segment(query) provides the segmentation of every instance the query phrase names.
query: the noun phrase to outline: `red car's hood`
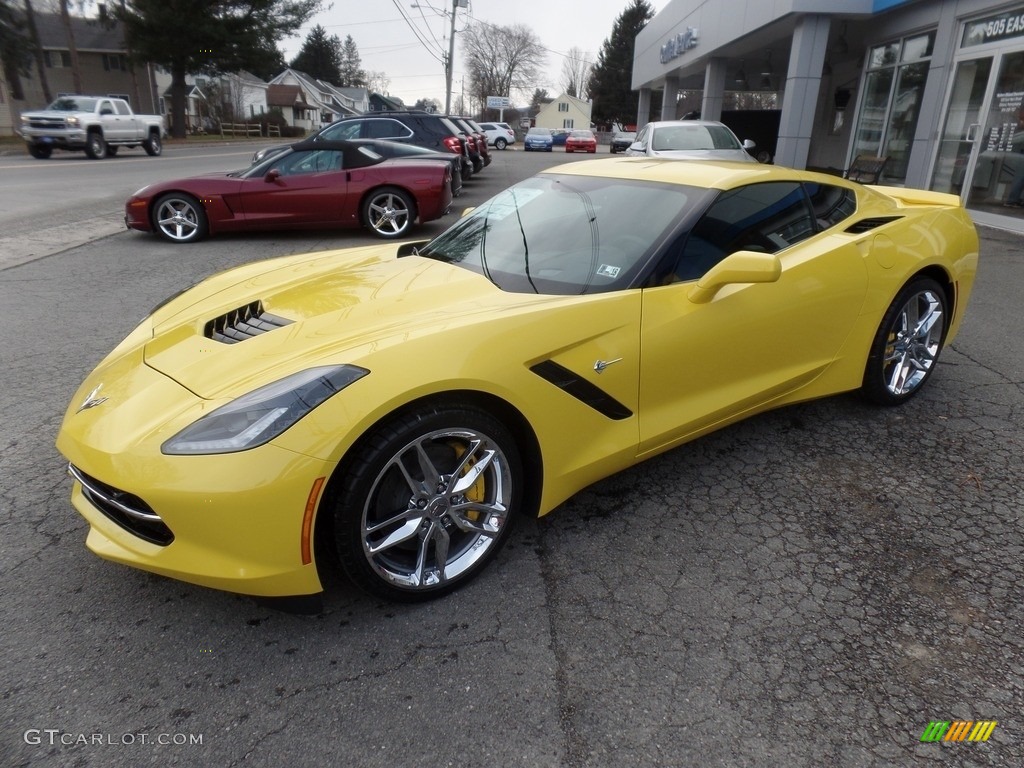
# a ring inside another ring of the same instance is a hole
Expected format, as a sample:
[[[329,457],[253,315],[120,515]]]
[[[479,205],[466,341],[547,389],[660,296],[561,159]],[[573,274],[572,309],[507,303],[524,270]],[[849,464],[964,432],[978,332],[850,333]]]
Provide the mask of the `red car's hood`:
[[[245,180],[235,176],[227,175],[235,171],[226,171],[221,173],[203,175],[150,184],[136,192],[134,197],[141,198],[148,198],[169,190],[182,190],[197,194],[216,194],[236,190],[241,182]]]

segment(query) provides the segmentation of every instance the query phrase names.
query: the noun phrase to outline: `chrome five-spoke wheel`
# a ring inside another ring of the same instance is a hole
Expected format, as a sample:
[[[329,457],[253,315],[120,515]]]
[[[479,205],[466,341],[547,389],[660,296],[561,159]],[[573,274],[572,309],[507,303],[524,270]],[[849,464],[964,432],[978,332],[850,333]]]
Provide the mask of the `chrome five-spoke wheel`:
[[[177,243],[193,242],[202,238],[207,233],[207,218],[201,204],[191,195],[174,193],[166,195],[157,200],[153,210],[153,222],[156,232],[165,239]]]
[[[899,294],[888,309],[876,336],[865,373],[864,390],[869,399],[882,404],[899,404],[920,390],[934,370],[943,342],[948,322],[945,293],[939,284],[928,278],[919,278],[908,284]]]
[[[439,409],[401,419],[378,430],[355,459],[346,479],[343,496],[336,512],[335,529],[341,563],[351,578],[371,592],[398,600],[416,600],[440,596],[470,580],[503,545],[513,516],[521,473],[516,446],[506,429],[490,416],[475,409]]]
[[[384,188],[372,192],[364,204],[363,219],[367,226],[378,236],[386,238],[398,238],[405,234],[411,227],[416,215],[414,203],[408,194],[398,189]]]

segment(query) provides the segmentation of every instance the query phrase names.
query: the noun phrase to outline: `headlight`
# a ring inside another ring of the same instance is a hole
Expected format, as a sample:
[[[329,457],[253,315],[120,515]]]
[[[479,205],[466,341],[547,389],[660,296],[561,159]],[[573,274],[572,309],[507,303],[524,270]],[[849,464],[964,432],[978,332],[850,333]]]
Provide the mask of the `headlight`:
[[[79,117],[71,116],[67,118],[67,125],[72,126],[78,126],[80,123]]]
[[[369,373],[366,369],[349,365],[319,367],[300,372],[247,394],[201,418],[164,443],[161,448],[162,453],[173,455],[189,455],[230,453],[254,448],[275,438],[333,395]]]
[[[31,121],[29,117],[25,115],[21,115],[20,119],[22,124],[24,125],[28,125]]]

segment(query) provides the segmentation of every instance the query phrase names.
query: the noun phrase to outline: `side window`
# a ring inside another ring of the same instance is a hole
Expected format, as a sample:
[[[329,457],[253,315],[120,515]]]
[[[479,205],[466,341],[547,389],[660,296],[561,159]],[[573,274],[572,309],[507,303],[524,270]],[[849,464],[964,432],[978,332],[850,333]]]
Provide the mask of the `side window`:
[[[113,102],[116,108],[118,114],[123,115],[130,115],[131,111],[125,101],[118,100]]]
[[[363,121],[357,120],[338,122],[324,129],[324,131],[317,137],[321,140],[352,140],[360,138],[360,131]]]
[[[649,133],[649,129],[645,126],[637,135],[634,140],[634,143],[639,143],[646,147],[647,139]]]
[[[817,230],[801,186],[795,182],[771,182],[751,185],[722,193],[692,229],[683,246],[675,272],[675,279],[685,281],[698,279],[713,266],[730,254],[742,250],[775,253],[815,234]]]
[[[279,163],[275,165],[275,169],[283,176],[289,176],[336,171],[342,169],[342,155],[340,151],[334,150],[311,150],[295,152],[288,155]]]
[[[114,115],[114,110],[109,100],[104,100],[100,102],[99,109],[99,115]]]
[[[403,139],[410,138],[413,134],[406,126],[396,120],[386,119],[375,119],[367,121],[365,135],[366,138],[375,139]]]
[[[825,230],[850,216],[856,211],[856,196],[853,191],[842,187],[815,183],[806,183],[804,186],[809,196],[819,228]]]

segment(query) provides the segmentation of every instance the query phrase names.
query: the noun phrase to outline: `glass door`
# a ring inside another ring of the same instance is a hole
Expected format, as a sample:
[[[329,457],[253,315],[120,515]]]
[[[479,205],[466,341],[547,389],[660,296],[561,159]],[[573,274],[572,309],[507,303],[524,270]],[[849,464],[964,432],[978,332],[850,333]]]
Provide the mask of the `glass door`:
[[[1024,187],[1024,93],[1024,52],[1018,51],[1004,54],[997,59],[998,72],[993,93],[989,98],[977,144],[977,160],[974,166],[970,185],[966,192],[966,206],[973,210],[1002,214],[1022,215]]]
[[[940,138],[938,156],[934,167],[931,189],[938,191],[963,195],[970,185],[965,185],[973,169],[973,152],[981,131],[981,117],[993,62],[993,57],[961,61],[957,66],[944,127]]]

